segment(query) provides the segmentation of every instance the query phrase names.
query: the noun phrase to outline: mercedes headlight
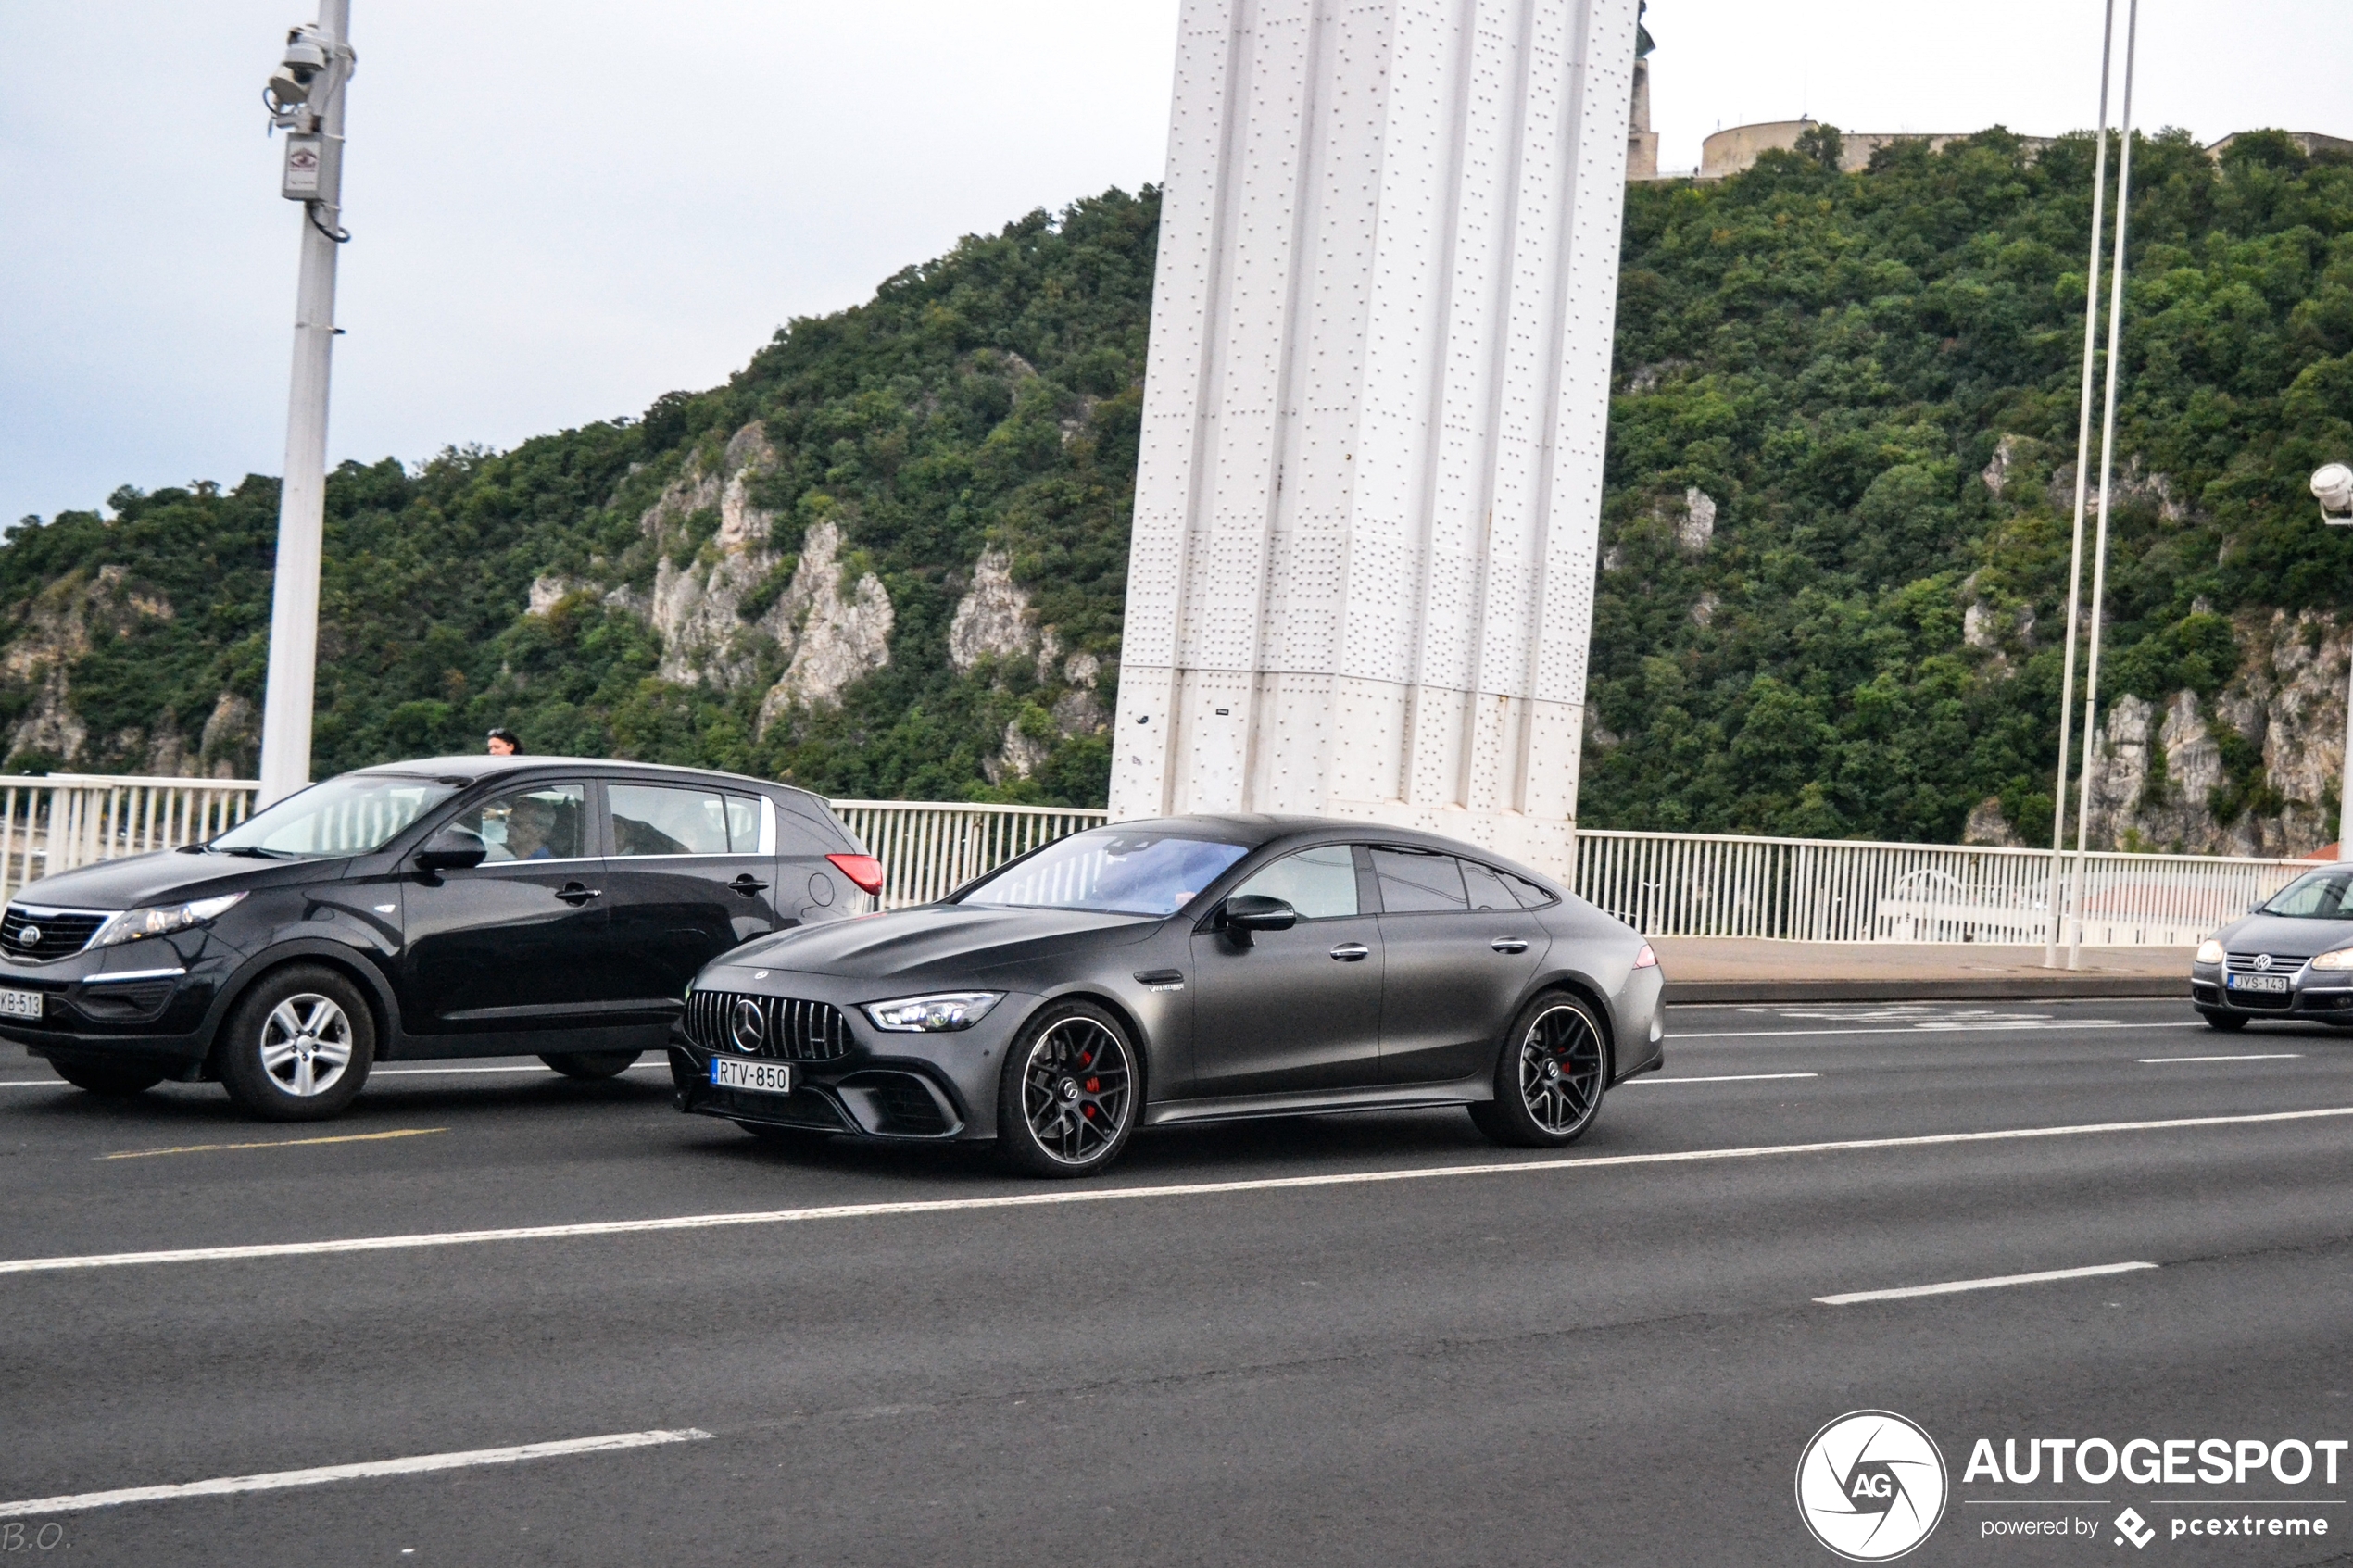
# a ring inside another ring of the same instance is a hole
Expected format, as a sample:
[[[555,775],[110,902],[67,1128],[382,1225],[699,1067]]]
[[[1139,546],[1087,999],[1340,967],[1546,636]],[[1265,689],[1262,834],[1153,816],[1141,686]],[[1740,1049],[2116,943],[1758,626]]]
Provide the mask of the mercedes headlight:
[[[247,894],[239,892],[176,904],[151,906],[124,911],[108,918],[90,942],[90,947],[105,947],[139,939],[168,935],[211,922],[244,899]]]
[[[2313,959],[2310,967],[2316,970],[2328,971],[2341,971],[2353,970],[2353,947],[2347,947],[2322,953]]]
[[[2216,938],[2208,938],[2199,945],[2195,954],[2195,961],[2203,964],[2220,964],[2225,961],[2225,950],[2223,945]]]
[[[862,1010],[876,1028],[889,1032],[944,1032],[966,1029],[980,1021],[1002,998],[1003,993],[971,992],[930,995],[861,1005]]]

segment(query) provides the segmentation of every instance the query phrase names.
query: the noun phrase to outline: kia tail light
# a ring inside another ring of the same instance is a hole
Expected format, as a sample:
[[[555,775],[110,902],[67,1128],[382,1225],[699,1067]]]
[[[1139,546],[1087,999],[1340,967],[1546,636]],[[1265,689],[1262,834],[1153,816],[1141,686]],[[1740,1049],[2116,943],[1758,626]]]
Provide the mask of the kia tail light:
[[[865,894],[879,896],[884,885],[884,870],[881,862],[874,857],[862,854],[829,854],[826,859]]]

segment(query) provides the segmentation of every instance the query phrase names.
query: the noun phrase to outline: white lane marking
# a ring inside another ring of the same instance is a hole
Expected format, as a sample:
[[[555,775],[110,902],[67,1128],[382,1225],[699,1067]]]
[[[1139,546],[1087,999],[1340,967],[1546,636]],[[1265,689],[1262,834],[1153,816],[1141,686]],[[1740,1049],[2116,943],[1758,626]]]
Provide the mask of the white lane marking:
[[[1814,1298],[1818,1304],[1842,1305],[1870,1301],[1923,1297],[2114,1274],[2158,1268],[2155,1261],[2123,1262],[1968,1280],[1906,1287],[1838,1294]]]
[[[2233,1053],[2229,1054],[2135,1059],[2142,1064],[2178,1062],[2209,1062],[2247,1060],[2302,1060],[2302,1053]]]
[[[1325,1174],[1181,1185],[1031,1192],[984,1198],[915,1200],[455,1232],[0,1261],[0,1274],[127,1266],[363,1252],[495,1242],[585,1237],[823,1221],[1066,1205],[1127,1199],[1223,1195],[1451,1178],[1964,1144],[2147,1131],[2170,1131],[2353,1117],[2353,1106],[2300,1110],[1919,1135]]]
[[[1898,1034],[1911,1035],[1975,1033],[2064,1032],[2083,1030],[2207,1029],[2203,1021],[2148,1022],[2086,1021],[2079,1022],[2021,1023],[1957,1026],[1919,1024],[1900,1026],[1817,1030],[1789,1029],[1725,1032],[1671,1033],[1665,1036],[1668,1042],[1702,1039],[1780,1038],[1806,1040],[1836,1035],[1888,1035]]]
[[[553,1073],[556,1070],[541,1064],[375,1069],[371,1074],[371,1078],[398,1075],[436,1075],[488,1073]],[[649,1064],[634,1064],[628,1071],[644,1071],[651,1067],[667,1069],[666,1061]]]
[[[422,1474],[467,1467],[511,1463],[538,1459],[596,1453],[708,1439],[714,1435],[698,1428],[638,1432],[198,1481],[0,1502],[0,1518],[90,1510],[140,1502],[282,1489],[340,1481]]]
[[[1629,1080],[1620,1087],[1657,1085],[1735,1082],[1788,1079],[1807,1079],[1818,1077],[1818,1073],[1805,1072],[1702,1076],[1682,1076],[1665,1078],[1648,1075]]]
[[[552,1073],[556,1070],[538,1064],[424,1068],[376,1068],[369,1074],[372,1078],[400,1075],[452,1074],[457,1073]],[[0,1088],[47,1086],[69,1086],[64,1079],[53,1078],[34,1080],[0,1081]],[[667,1071],[667,1061],[634,1064],[627,1072]]]

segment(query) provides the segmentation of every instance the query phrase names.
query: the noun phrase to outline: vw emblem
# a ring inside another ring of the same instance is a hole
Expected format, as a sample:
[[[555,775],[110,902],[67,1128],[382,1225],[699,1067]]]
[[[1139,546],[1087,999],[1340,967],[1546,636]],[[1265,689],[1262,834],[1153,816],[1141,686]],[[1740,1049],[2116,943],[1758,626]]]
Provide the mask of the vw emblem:
[[[759,1002],[751,998],[742,998],[736,1003],[731,1014],[730,1035],[736,1047],[743,1052],[756,1052],[762,1044],[765,1033],[765,1017]]]
[[[2259,954],[2254,961],[2254,968],[2259,971],[2269,971],[2272,966],[2273,961],[2271,954],[2266,953]]]
[[[22,928],[18,938],[19,946],[29,947],[37,946],[42,938],[42,932],[38,925],[28,925]]]

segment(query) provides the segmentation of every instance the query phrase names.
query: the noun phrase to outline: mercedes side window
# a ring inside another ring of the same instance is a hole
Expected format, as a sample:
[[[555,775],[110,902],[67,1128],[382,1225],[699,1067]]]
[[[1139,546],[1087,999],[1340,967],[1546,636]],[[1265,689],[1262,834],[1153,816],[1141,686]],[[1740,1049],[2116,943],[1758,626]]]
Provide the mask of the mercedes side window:
[[[1233,897],[1247,895],[1272,897],[1290,904],[1302,921],[1351,917],[1360,914],[1356,872],[1353,852],[1348,846],[1331,846],[1299,851],[1266,866],[1233,891]]]
[[[1522,906],[1505,884],[1502,874],[1481,864],[1465,859],[1459,862],[1468,895],[1470,908],[1477,911],[1517,911]]]
[[[1468,908],[1461,864],[1453,856],[1377,847],[1370,854],[1378,881],[1384,912],[1463,912]]]
[[[484,864],[585,858],[586,851],[585,785],[578,784],[549,785],[500,797],[459,815],[451,825],[477,834],[488,849]]]
[[[1507,872],[1498,873],[1523,908],[1533,909],[1548,907],[1557,902],[1555,896],[1535,884],[1524,878]]]
[[[607,785],[617,857],[728,854],[730,822],[726,797],[714,791],[613,783]],[[747,847],[757,847],[756,817]]]

